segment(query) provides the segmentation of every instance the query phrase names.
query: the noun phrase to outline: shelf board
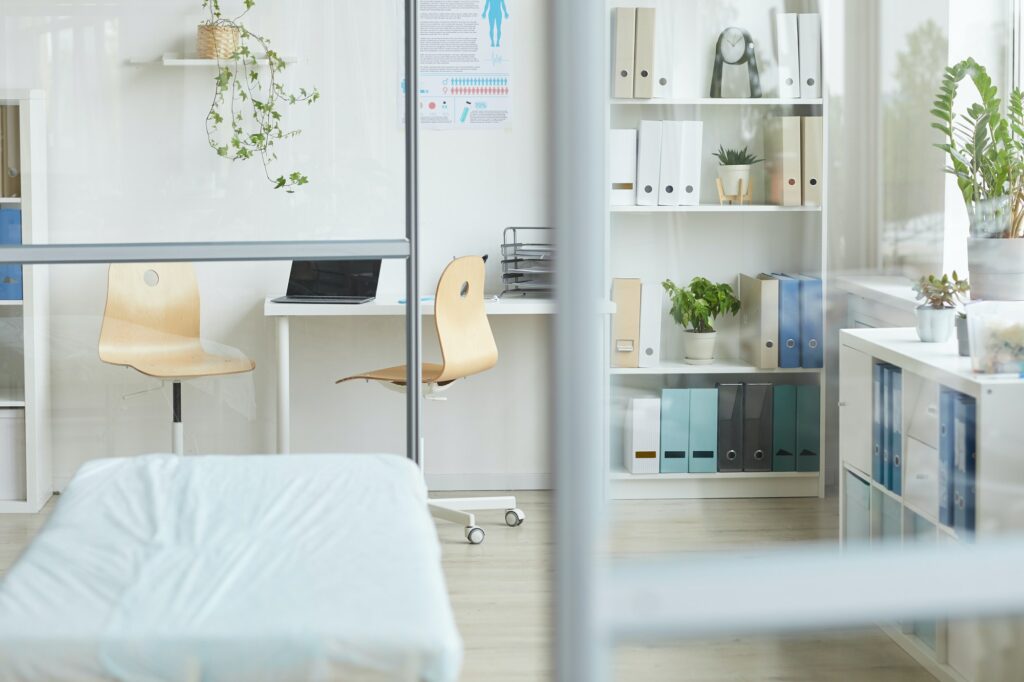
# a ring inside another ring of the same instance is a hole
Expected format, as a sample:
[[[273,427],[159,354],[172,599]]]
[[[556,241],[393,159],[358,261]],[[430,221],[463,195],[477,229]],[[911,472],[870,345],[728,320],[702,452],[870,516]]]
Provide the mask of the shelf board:
[[[655,213],[821,213],[821,206],[785,206],[760,204],[756,205],[726,205],[704,204],[695,206],[610,206],[611,213],[630,213],[634,214]]]
[[[6,306],[11,307],[19,307],[24,305],[24,301],[20,299],[16,299],[8,300],[0,299],[0,307]]]
[[[632,474],[624,470],[612,470],[609,475],[614,480],[649,481],[692,480],[715,479],[772,479],[795,478],[818,478],[820,472],[758,472],[674,473],[642,474]]]
[[[716,359],[712,364],[704,365],[696,365],[674,362],[664,362],[654,367],[634,368],[610,368],[611,375],[669,375],[692,374],[696,375],[709,374],[817,374],[822,372],[822,368],[794,368],[764,369],[755,367],[745,363],[733,360],[724,360]]]
[[[19,197],[0,197],[0,204],[21,204],[23,200]]]
[[[137,65],[161,65],[167,67],[211,67],[233,64],[235,60],[227,59],[222,60],[214,59],[187,58],[177,54],[168,53],[157,59],[130,59],[128,64]],[[281,57],[287,65],[297,63],[297,59],[293,57]],[[265,58],[256,60],[257,66],[267,66],[269,62]]]
[[[625,98],[619,99],[613,98],[609,101],[614,105],[658,105],[681,106],[822,106],[823,98],[802,99],[774,98],[718,98],[699,97],[695,98],[659,98],[643,99]]]

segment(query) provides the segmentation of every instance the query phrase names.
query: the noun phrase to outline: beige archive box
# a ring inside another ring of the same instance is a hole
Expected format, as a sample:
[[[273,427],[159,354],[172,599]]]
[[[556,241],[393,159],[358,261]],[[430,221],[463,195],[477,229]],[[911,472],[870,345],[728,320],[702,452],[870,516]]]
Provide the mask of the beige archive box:
[[[614,9],[614,48],[613,65],[614,69],[613,78],[613,98],[633,98],[634,86],[635,41],[636,23],[636,8],[630,7],[619,7]]]
[[[767,274],[761,274],[755,277],[740,274],[739,292],[741,303],[740,317],[741,329],[741,348],[744,359],[755,367],[763,369],[778,368],[778,345],[779,325],[778,318],[779,296],[779,281]]]
[[[655,22],[656,9],[640,7],[636,11],[636,28],[634,74],[634,98],[653,99],[654,87]]]
[[[611,367],[620,368],[635,368],[639,366],[640,326],[640,319],[642,288],[642,281],[638,279],[615,278],[612,283],[612,301],[616,309],[612,319]]]
[[[784,116],[766,118],[764,129],[765,141],[765,163],[766,191],[768,203],[785,206],[798,206],[802,205],[801,148],[801,116]]]
[[[802,175],[803,186],[802,205],[807,206],[821,206],[823,190],[822,176],[823,154],[823,119],[819,116],[808,116],[801,119],[802,135],[801,133]]]

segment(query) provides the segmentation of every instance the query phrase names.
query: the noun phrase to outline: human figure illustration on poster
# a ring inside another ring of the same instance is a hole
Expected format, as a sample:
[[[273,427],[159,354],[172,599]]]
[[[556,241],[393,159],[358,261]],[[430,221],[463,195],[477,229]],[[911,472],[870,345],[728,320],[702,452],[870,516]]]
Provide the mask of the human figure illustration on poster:
[[[509,15],[505,0],[485,0],[482,17],[489,20],[491,47],[500,47],[501,41],[501,30],[503,19],[508,19]]]

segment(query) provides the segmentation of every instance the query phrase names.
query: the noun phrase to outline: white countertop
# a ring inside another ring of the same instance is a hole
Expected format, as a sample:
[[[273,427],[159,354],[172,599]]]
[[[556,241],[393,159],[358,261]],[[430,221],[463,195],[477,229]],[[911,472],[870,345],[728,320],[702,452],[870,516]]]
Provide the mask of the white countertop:
[[[834,278],[834,283],[837,288],[872,301],[884,304],[897,309],[912,311],[916,309],[919,304],[912,289],[913,281],[906,277],[885,275],[845,275]]]
[[[324,304],[276,303],[270,298],[266,298],[264,306],[264,315],[269,317],[286,316],[404,316],[406,305],[392,298],[377,299],[363,304]],[[488,315],[552,315],[555,310],[555,303],[552,299],[528,298],[505,298],[499,299],[491,297],[486,302],[486,311]],[[421,302],[421,315],[433,315],[435,303],[431,300]]]

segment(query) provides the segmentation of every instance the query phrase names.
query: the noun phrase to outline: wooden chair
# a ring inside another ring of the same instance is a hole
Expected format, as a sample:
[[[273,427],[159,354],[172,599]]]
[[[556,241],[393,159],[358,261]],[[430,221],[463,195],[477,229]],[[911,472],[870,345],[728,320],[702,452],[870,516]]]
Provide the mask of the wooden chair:
[[[425,396],[430,398],[456,381],[490,369],[497,363],[498,353],[486,313],[484,298],[484,260],[478,256],[456,258],[446,267],[440,278],[436,289],[434,318],[442,357],[441,363],[422,363],[422,383]],[[514,495],[488,497],[429,499],[429,508],[435,517],[464,525],[467,539],[474,545],[482,542],[486,533],[476,525],[474,511],[504,509],[507,526],[519,526],[525,519],[525,514],[517,507]],[[401,365],[371,371],[339,379],[336,384],[359,379],[378,382],[382,385],[402,391],[406,390],[406,366]]]
[[[182,455],[184,451],[183,428],[181,420],[181,381],[188,379],[250,372],[256,364],[236,349],[226,348],[237,356],[208,352],[200,341],[200,295],[193,265],[186,263],[141,263],[136,264],[114,264],[109,267],[107,296],[99,341],[99,358],[106,363],[130,367],[139,373],[173,383],[173,411],[172,441],[175,454]]]

